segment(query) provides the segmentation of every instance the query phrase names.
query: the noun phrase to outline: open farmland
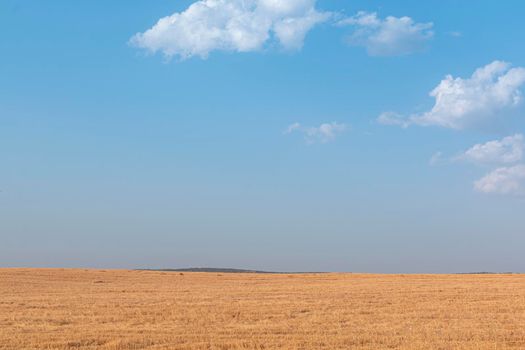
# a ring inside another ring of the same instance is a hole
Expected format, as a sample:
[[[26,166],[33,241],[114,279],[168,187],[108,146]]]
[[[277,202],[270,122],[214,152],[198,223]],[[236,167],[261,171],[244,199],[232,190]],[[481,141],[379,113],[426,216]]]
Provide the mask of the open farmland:
[[[157,272],[150,271],[41,269],[0,269],[0,349],[18,350],[27,349],[99,349],[106,350],[151,349],[450,349],[525,349],[525,275],[399,275],[321,274],[289,275]]]

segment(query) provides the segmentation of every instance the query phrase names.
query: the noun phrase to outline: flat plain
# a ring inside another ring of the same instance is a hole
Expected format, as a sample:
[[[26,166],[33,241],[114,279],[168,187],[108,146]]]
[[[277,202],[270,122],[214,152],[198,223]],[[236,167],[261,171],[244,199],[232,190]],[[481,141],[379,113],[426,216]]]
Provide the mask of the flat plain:
[[[452,349],[525,349],[525,275],[380,275],[358,274],[250,274],[192,273],[113,270],[37,269],[0,269],[0,349],[18,350],[37,349],[127,350],[132,349],[213,349]]]

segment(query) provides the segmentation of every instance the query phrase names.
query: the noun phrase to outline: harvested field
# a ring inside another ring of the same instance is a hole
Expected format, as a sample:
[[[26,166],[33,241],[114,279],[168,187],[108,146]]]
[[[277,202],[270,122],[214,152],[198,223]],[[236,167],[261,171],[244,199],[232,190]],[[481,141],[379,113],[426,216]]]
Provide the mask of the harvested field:
[[[525,275],[377,275],[355,274],[316,274],[294,275],[193,273],[111,270],[29,269],[0,269],[0,349],[18,350],[27,349],[99,349],[103,350],[156,349],[422,349],[525,349]]]

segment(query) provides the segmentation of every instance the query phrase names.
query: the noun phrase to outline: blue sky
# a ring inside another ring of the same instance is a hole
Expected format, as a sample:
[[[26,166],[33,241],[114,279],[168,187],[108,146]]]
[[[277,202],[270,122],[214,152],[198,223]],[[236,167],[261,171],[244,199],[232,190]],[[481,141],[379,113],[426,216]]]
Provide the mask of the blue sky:
[[[520,1],[470,3],[457,1],[344,1],[304,0],[110,1],[4,1],[0,5],[0,265],[122,268],[206,266],[221,266],[278,270],[406,272],[525,271],[522,248],[525,244],[525,165],[524,155],[525,109],[521,94],[525,87],[524,4]]]

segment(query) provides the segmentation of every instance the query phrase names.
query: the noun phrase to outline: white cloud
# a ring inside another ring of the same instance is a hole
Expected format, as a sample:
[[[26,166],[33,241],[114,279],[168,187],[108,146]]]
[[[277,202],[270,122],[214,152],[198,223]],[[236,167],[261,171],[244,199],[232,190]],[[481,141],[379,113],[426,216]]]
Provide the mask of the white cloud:
[[[406,126],[413,124],[428,126],[434,125],[454,129],[464,129],[480,125],[489,121],[504,117],[506,112],[521,103],[522,99],[521,87],[525,84],[525,68],[521,67],[512,68],[510,64],[502,61],[495,61],[485,66],[477,69],[470,78],[457,78],[447,75],[429,95],[435,99],[434,105],[430,111],[406,117],[390,112],[384,113],[378,117],[378,121],[384,124],[392,124]]]
[[[477,69],[469,79],[455,78],[449,75],[429,94],[435,98],[435,104],[430,111],[411,118],[411,122],[420,125],[435,125],[455,129],[463,129],[477,124],[491,118],[501,118],[504,110],[520,104],[522,98],[520,88],[525,82],[525,67],[511,68],[510,64],[500,61],[495,61],[485,66]]]
[[[361,11],[352,17],[343,19],[337,23],[340,26],[352,26],[356,29],[348,38],[349,45],[362,46],[366,47],[368,54],[372,56],[387,56],[404,55],[420,51],[424,48],[427,41],[433,37],[432,23],[417,23],[411,18],[406,16],[402,17],[397,17],[389,16],[384,19],[379,19],[376,13],[369,13]]]
[[[475,190],[482,193],[491,194],[516,195],[525,195],[525,164],[520,164],[510,167],[503,167],[496,169],[474,183]]]
[[[191,5],[185,10],[160,19],[154,26],[143,33],[136,34],[130,41],[132,45],[145,49],[153,53],[161,52],[167,57],[179,56],[182,60],[195,56],[205,58],[214,50],[241,52],[257,51],[263,49],[264,45],[274,37],[284,49],[301,49],[306,34],[317,24],[326,20],[330,17],[330,13],[317,11],[315,7],[316,0],[199,0]]]
[[[473,163],[482,164],[508,164],[520,162],[522,160],[525,146],[524,141],[524,137],[520,133],[515,135],[506,137],[500,140],[489,141],[489,142],[482,144],[477,144],[472,147],[456,158],[459,160],[465,160]]]
[[[305,138],[308,143],[312,143],[319,142],[324,143],[332,141],[336,138],[336,136],[347,129],[347,125],[335,122],[330,123],[324,123],[316,127],[307,127],[303,126],[299,123],[294,123],[287,127],[285,134],[289,134],[293,132],[299,132],[303,133]]]

